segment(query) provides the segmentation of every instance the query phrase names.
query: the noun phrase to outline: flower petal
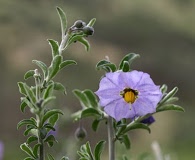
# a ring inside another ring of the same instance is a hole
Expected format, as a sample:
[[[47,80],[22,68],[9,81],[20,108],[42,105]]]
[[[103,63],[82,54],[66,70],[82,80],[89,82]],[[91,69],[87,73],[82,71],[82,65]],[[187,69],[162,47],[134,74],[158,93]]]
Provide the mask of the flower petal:
[[[134,117],[135,114],[133,110],[131,110],[131,104],[127,103],[122,99],[115,101],[112,103],[111,103],[106,106],[105,105],[104,111],[109,115],[115,119],[117,121],[119,121],[124,118],[130,118]]]

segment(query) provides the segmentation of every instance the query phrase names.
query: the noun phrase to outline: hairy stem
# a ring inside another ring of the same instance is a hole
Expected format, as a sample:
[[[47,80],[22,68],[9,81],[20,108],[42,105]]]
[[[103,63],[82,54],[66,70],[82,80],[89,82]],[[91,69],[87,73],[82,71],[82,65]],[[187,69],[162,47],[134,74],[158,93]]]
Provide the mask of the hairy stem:
[[[108,125],[107,123],[108,129],[108,140],[109,154],[109,160],[115,160],[115,145],[114,136],[113,121],[112,117],[109,116],[108,119]]]
[[[62,55],[62,53],[64,49],[64,48],[66,45],[68,41],[70,36],[70,31],[71,33],[70,28],[67,33],[62,37],[62,39],[61,43],[59,47],[59,55]]]

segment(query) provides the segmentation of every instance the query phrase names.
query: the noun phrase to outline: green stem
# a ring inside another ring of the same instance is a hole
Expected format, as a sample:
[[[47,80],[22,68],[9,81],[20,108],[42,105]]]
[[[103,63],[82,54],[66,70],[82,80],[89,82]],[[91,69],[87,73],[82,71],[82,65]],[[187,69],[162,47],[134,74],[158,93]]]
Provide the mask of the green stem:
[[[36,99],[39,109],[39,113],[37,114],[36,115],[37,124],[38,128],[38,143],[40,144],[39,153],[39,160],[43,160],[45,159],[44,152],[44,144],[41,134],[42,134],[41,132],[42,124],[41,120],[42,114],[42,109],[40,104],[39,103],[41,96],[41,83],[40,74],[39,74],[37,69],[36,68],[34,76],[35,80],[36,90]]]
[[[40,144],[39,153],[39,160],[44,160],[45,158],[44,147],[44,143],[41,135],[42,135],[41,131],[42,125],[42,123],[40,119],[41,115],[40,116],[41,110],[40,113],[36,115],[38,130],[38,143]]]
[[[41,144],[40,147],[39,153],[40,159],[40,160],[44,160],[44,146],[43,141],[40,137],[39,135],[39,143]]]
[[[115,145],[114,136],[113,121],[112,117],[109,116],[108,119],[108,125],[107,123],[108,129],[108,140],[109,154],[109,160],[115,160]]]
[[[62,55],[62,53],[64,49],[64,48],[66,45],[70,37],[71,30],[69,29],[67,33],[62,37],[62,39],[61,43],[59,47],[59,55]]]

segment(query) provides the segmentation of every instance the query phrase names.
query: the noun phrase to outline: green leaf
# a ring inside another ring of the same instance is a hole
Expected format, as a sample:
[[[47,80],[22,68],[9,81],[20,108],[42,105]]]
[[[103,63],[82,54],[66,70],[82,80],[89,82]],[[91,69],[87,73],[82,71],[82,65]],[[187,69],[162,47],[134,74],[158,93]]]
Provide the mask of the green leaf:
[[[53,156],[50,154],[47,155],[48,159],[49,160],[55,160]]]
[[[93,155],[90,144],[89,143],[88,141],[85,146],[86,146],[86,150],[92,160],[94,159],[93,156]]]
[[[54,115],[50,117],[49,122],[52,126],[54,126],[59,118],[59,115],[58,114],[54,114]]]
[[[67,66],[72,65],[76,65],[78,63],[76,61],[72,60],[67,60],[63,61],[60,65],[60,69],[61,69]]]
[[[86,36],[86,34],[84,34],[81,32],[82,33],[78,33],[71,35],[71,36],[68,41],[65,47],[66,48],[71,44],[75,42],[80,40],[82,38]]]
[[[165,101],[163,105],[166,104],[172,104],[174,102],[178,101],[180,99],[177,97],[173,97],[169,98],[166,102]]]
[[[90,22],[86,25],[92,27],[93,27],[96,21],[96,18],[91,19]]]
[[[36,103],[36,97],[34,91],[33,93],[33,88],[31,88],[26,84],[24,82],[23,86],[25,90],[25,92],[27,95],[27,96],[32,104],[35,105]]]
[[[42,71],[45,79],[45,77],[46,77],[48,72],[47,67],[47,66],[44,62],[36,60],[32,60],[32,62],[38,66]]]
[[[53,58],[55,59],[53,59],[51,64],[48,70],[48,76],[46,80],[48,83],[49,81],[50,80],[55,77],[55,76],[58,72],[60,69],[60,65],[62,61],[62,56],[58,55]]]
[[[52,55],[53,59],[56,55],[59,55],[59,46],[58,42],[52,39],[49,39],[48,41],[51,47],[52,51]]]
[[[54,83],[52,83],[48,85],[44,92],[43,97],[45,99],[52,95],[54,87]]]
[[[67,19],[65,14],[63,10],[59,7],[55,8],[57,9],[58,14],[60,18],[61,25],[62,37],[64,36],[66,31],[67,25]]]
[[[98,102],[97,98],[94,93],[95,92],[90,91],[92,90],[86,89],[88,90],[84,90],[83,94],[84,93],[87,97],[92,108],[97,108],[98,106]]]
[[[123,136],[119,138],[121,143],[123,143],[125,145],[126,149],[130,149],[131,145],[130,139],[129,138],[127,134],[123,135]]]
[[[92,129],[95,131],[97,131],[98,125],[99,127],[100,120],[99,119],[95,119],[92,124]]]
[[[80,110],[78,111],[73,113],[71,116],[74,121],[77,121],[81,119],[82,110]]]
[[[123,61],[121,70],[124,72],[126,72],[130,71],[130,66],[128,61]]]
[[[94,153],[95,160],[100,160],[100,157],[103,150],[104,149],[105,141],[101,141],[95,146]]]
[[[177,87],[174,87],[170,92],[166,94],[160,102],[158,107],[160,107],[160,105],[161,105],[166,102],[166,101],[172,97],[177,93],[178,89]]]
[[[116,70],[116,65],[106,60],[102,60],[98,62],[96,66],[96,69],[99,70],[103,69],[104,70],[107,72],[115,72]]]
[[[139,57],[141,56],[139,54],[131,53],[130,53],[126,55],[121,61],[119,65],[119,70],[122,70],[124,65],[124,63],[129,62],[127,63],[129,63],[129,67],[133,61],[134,60]],[[125,62],[125,61],[126,61],[127,62]]]
[[[24,111],[25,107],[26,107],[25,104],[22,103],[26,103],[26,105],[30,107],[32,109],[34,109],[35,108],[33,104],[29,101],[29,99],[25,97],[21,97],[22,104],[21,105],[21,111]]]
[[[50,129],[48,131],[52,130],[55,131],[56,129],[51,125],[53,124],[47,123],[44,125],[45,130],[46,129]]]
[[[35,70],[30,70],[26,72],[24,76],[24,79],[27,80],[29,78],[33,77],[35,72],[33,71]]]
[[[24,87],[25,83],[22,82],[18,82],[19,92],[24,95],[27,96],[27,94]]]
[[[27,105],[24,101],[23,99],[20,106],[20,110],[24,113],[25,109],[27,106]]]
[[[32,125],[27,125],[26,129],[23,134],[25,136],[26,136],[30,133],[33,133],[31,132],[36,130],[37,132],[37,129],[35,128],[38,128]],[[38,135],[32,134],[36,136]]]
[[[63,115],[63,112],[61,110],[57,109],[53,109],[48,111],[47,111],[43,117],[42,121],[42,125],[43,124],[51,117],[56,114],[60,114]]]
[[[124,129],[123,133],[126,133],[131,130],[138,129],[144,129],[148,131],[150,133],[151,132],[150,128],[146,125],[142,123],[134,122],[128,125],[127,126],[125,130]]]
[[[29,144],[33,142],[38,140],[39,139],[35,136],[31,136],[27,139],[26,143],[27,141],[27,144]]]
[[[55,96],[51,96],[45,99],[44,100],[42,103],[42,107],[46,106],[47,104],[56,99],[56,97]]]
[[[86,51],[89,51],[90,47],[90,43],[87,41],[89,40],[87,40],[83,37],[81,37],[81,38],[76,41],[78,41],[85,46]]]
[[[81,116],[81,118],[92,116],[101,116],[101,115],[97,109],[92,108],[88,108],[84,110],[83,109]]]
[[[76,89],[74,90],[73,91],[74,95],[78,98],[83,108],[88,108],[90,105],[88,99],[85,94],[81,91],[77,89]]]
[[[166,105],[162,105],[162,106],[157,108],[156,111],[156,112],[160,112],[169,110],[178,111],[185,112],[184,108],[183,108],[180,106],[173,104],[164,104]]]
[[[35,145],[33,149],[33,153],[36,157],[37,159],[38,157],[38,152],[41,145],[40,143],[39,143]]]
[[[55,141],[56,142],[57,142],[54,136],[52,135],[50,135],[43,141],[47,143],[49,147],[52,147]]]
[[[166,84],[163,84],[160,89],[163,94],[165,94],[166,93],[168,88]]]
[[[24,143],[20,145],[21,150],[22,150],[27,153],[27,154],[33,158],[36,158],[32,151],[33,150],[29,147],[31,146],[29,146],[25,143]]]
[[[64,94],[66,94],[66,89],[63,84],[62,84],[58,82],[54,82],[54,90],[56,90],[60,91]]]
[[[24,119],[20,121],[17,125],[17,129],[19,129],[21,126],[26,125],[31,125],[35,127],[37,127],[35,122],[33,120],[29,119]]]

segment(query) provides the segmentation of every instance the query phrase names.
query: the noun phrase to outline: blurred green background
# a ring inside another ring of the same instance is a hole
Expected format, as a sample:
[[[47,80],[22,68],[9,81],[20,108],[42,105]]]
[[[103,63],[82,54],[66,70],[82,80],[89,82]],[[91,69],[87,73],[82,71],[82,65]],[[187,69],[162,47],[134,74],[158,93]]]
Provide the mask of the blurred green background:
[[[195,67],[194,63],[195,59],[195,0],[149,0],[145,1],[141,0],[124,0],[120,1],[112,0],[33,0],[0,0],[0,74],[1,101],[0,112],[0,141],[4,141],[5,149],[4,160],[12,160],[23,159],[24,155],[18,146],[26,140],[22,135],[23,129],[16,131],[16,125],[22,118],[29,117],[31,113],[24,114],[19,111],[20,99],[20,95],[18,91],[17,82],[22,81],[24,73],[29,69],[36,69],[35,65],[31,63],[33,59],[41,60],[48,64],[51,59],[51,52],[48,44],[47,39],[54,39],[60,41],[61,36],[59,19],[55,7],[59,6],[66,12],[69,26],[76,20],[81,19],[87,22],[94,17],[98,19],[95,25],[95,35],[89,38],[91,45],[90,51],[87,54],[82,45],[77,43],[71,46],[64,55],[68,58],[78,60],[78,65],[65,69],[55,80],[64,83],[67,88],[68,95],[64,96],[57,93],[58,97],[56,104],[66,112],[65,116],[63,116],[59,125],[59,135],[58,133],[59,146],[54,149],[54,154],[58,155],[65,154],[74,158],[78,147],[78,143],[74,137],[74,133],[79,123],[73,123],[70,116],[73,112],[78,110],[80,106],[77,100],[73,95],[71,91],[76,88],[81,89],[91,88],[94,91],[98,89],[99,80],[103,72],[99,72],[95,70],[96,63],[107,56],[114,62],[119,63],[120,59],[127,53],[132,52],[140,54],[141,58],[135,61],[132,66],[134,69],[141,70],[150,74],[156,84],[160,85],[166,83],[171,90],[174,86],[179,86],[179,91],[177,95],[180,99],[178,104],[184,107],[186,111],[185,113],[173,112],[166,112],[155,115],[156,123],[151,126],[152,132],[151,134],[141,130],[131,132],[132,150],[125,150],[123,146],[117,148],[117,151],[135,157],[144,152],[151,152],[151,144],[154,140],[158,141],[164,153],[171,155],[172,159],[177,160],[195,160],[195,131],[194,116],[195,110],[194,106],[195,84]],[[80,143],[81,144],[90,139],[94,145],[101,138],[106,139],[106,128],[105,123],[101,125],[99,132],[95,133],[90,128],[91,123],[89,119],[82,123],[89,133],[86,140]],[[107,153],[104,152],[105,160]]]

